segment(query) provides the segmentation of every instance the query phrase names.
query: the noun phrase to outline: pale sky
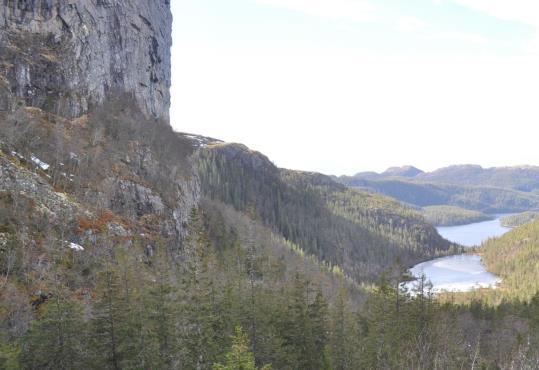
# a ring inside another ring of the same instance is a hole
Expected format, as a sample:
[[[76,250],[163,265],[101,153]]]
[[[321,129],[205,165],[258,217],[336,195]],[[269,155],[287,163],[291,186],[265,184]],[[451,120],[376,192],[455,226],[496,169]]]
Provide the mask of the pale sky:
[[[382,171],[388,167],[411,164],[427,171],[451,164],[474,163],[485,167],[530,164],[539,165],[539,0],[172,0],[174,20],[172,73],[173,77],[171,123],[176,130],[242,143],[265,154],[280,167],[339,175],[369,170]]]

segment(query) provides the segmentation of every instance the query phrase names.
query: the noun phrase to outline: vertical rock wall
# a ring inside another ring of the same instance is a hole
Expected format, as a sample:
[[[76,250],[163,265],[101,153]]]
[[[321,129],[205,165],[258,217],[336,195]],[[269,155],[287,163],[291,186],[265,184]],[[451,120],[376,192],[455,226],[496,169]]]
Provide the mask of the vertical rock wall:
[[[16,99],[24,99],[27,105],[37,107],[67,117],[78,117],[102,102],[111,94],[130,94],[135,97],[140,109],[150,116],[167,120],[170,102],[170,55],[172,16],[170,10],[170,0],[0,0],[0,110],[8,110],[14,104]]]

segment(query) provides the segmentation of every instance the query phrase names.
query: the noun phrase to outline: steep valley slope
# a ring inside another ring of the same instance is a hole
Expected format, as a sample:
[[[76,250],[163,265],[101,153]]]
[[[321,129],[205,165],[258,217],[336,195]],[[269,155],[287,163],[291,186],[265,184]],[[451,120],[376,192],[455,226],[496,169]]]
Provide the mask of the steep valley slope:
[[[280,169],[275,166],[263,155],[238,144],[216,143],[208,146],[200,152],[199,171],[203,193],[209,197],[232,205],[240,211],[254,213],[256,217],[308,252],[329,263],[342,267],[346,273],[358,280],[371,280],[397,261],[405,265],[411,265],[423,259],[458,251],[458,248],[440,237],[434,228],[425,222],[419,213],[389,198],[347,188],[325,175]]]
[[[323,175],[278,169],[265,157],[242,146],[174,132],[169,125],[170,47],[171,18],[168,1],[37,1],[8,1],[0,5],[0,201],[0,367],[16,363],[26,368],[73,368],[85,361],[94,368],[133,367],[132,361],[145,361],[157,368],[177,367],[181,350],[191,342],[160,327],[154,310],[177,310],[208,298],[207,290],[231,293],[212,297],[231,317],[219,332],[227,346],[236,322],[250,328],[249,296],[255,283],[260,295],[269,296],[276,306],[265,305],[276,312],[287,307],[282,291],[289,292],[304,279],[331,303],[343,289],[352,308],[364,303],[366,285],[377,281],[379,273],[390,269],[398,260],[403,266],[457,250],[441,237],[416,212],[386,198],[350,190]],[[201,323],[210,316],[218,320],[226,314],[212,315],[202,309],[183,315],[169,315],[168,327],[189,334],[190,326],[181,320]],[[45,337],[48,325],[60,316],[69,318],[65,333],[71,344],[57,347]],[[133,335],[133,329],[143,326],[146,332],[174,336],[174,346],[167,351],[136,348],[143,343],[162,343],[157,338]],[[205,369],[224,355],[224,345],[207,355],[196,355],[192,361]],[[123,333],[117,335],[100,326],[105,317],[114,320],[113,312],[122,312]],[[79,332],[105,339],[92,342],[88,351],[82,351]],[[273,357],[269,341],[261,358],[277,364],[285,360]],[[135,299],[148,300],[148,306],[127,304]],[[143,359],[133,357],[130,351],[140,352]],[[278,334],[268,331],[266,340]]]
[[[490,314],[489,308],[440,305],[423,288],[415,298],[398,290],[405,268],[424,260],[462,250],[440,237],[416,210],[387,197],[348,187],[325,175],[278,168],[262,154],[241,145],[175,132],[170,126],[170,0],[6,0],[0,3],[0,369],[216,369],[237,351],[252,369],[272,363],[274,369],[451,368],[538,363],[532,315]],[[419,173],[411,167],[403,173],[411,176]]]

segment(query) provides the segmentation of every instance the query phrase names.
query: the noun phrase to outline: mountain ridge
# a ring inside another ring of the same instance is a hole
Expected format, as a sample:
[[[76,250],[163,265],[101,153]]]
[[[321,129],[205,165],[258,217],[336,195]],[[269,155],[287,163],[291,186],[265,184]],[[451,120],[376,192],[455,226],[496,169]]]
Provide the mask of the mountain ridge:
[[[474,164],[458,164],[439,168],[435,170],[426,172],[420,170],[412,166],[396,167],[392,167],[381,173],[373,172],[360,172],[352,176],[341,176],[337,178],[344,182],[351,182],[355,180],[377,180],[396,179],[400,178],[412,181],[441,184],[445,184],[469,186],[489,186],[512,189],[527,192],[539,189],[539,166],[527,165],[492,167],[484,167]],[[408,173],[405,171],[412,171]]]

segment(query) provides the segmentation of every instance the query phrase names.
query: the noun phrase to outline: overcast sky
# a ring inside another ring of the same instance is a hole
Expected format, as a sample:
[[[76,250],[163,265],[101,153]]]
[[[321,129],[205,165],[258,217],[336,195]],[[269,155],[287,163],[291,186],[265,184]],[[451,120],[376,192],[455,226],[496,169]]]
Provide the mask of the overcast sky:
[[[264,153],[278,166],[341,175],[367,170],[381,171],[390,166],[411,164],[427,171],[450,164],[473,163],[489,166],[539,164],[539,0],[172,0],[174,20],[172,72],[173,76],[171,122],[175,129],[245,144]]]

